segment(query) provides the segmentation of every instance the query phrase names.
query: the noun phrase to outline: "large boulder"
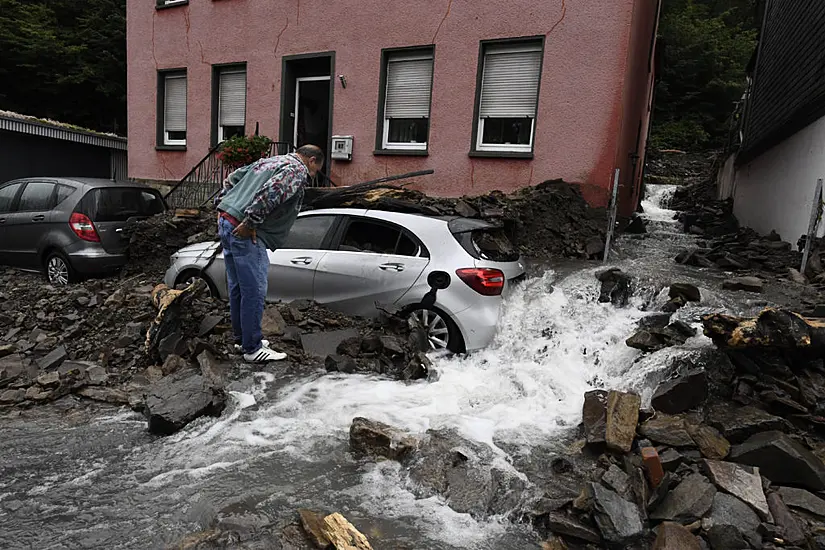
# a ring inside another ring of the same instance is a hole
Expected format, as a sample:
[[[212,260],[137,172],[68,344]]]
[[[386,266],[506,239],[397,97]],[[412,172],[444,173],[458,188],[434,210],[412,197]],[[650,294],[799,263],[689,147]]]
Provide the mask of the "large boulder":
[[[168,435],[179,430],[198,417],[206,415],[219,416],[225,407],[226,397],[223,389],[217,388],[205,377],[189,371],[183,371],[163,378],[152,386],[147,393],[144,412],[148,420],[149,431],[159,435]]]
[[[708,395],[708,385],[707,376],[704,370],[696,370],[678,378],[661,383],[657,388],[651,400],[651,405],[655,410],[670,414],[678,414],[694,408],[704,403]]]
[[[798,486],[814,491],[825,490],[825,466],[822,461],[799,443],[783,433],[776,431],[772,431],[754,435],[743,443],[733,448],[729,460],[742,464],[758,467],[763,475],[776,484]]]
[[[653,520],[676,521],[682,523],[689,523],[700,519],[711,508],[717,490],[702,474],[691,474],[682,481],[674,490],[667,494],[660,506],[656,508],[650,516]]]
[[[644,527],[639,510],[636,505],[622,498],[616,493],[596,483],[590,483],[587,487],[587,493],[592,502],[594,519],[606,541],[616,544],[624,544],[640,537],[644,532]]]
[[[393,460],[401,460],[410,454],[416,448],[417,440],[389,425],[379,422],[356,416],[351,425],[350,432],[350,447],[357,453],[365,455],[378,456]]]

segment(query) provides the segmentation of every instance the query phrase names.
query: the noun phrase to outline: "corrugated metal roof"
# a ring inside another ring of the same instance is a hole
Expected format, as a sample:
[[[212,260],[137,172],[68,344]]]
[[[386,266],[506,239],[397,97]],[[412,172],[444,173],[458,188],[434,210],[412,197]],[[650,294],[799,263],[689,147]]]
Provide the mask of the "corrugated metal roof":
[[[70,141],[112,149],[127,150],[127,139],[116,135],[99,133],[91,131],[77,129],[57,123],[51,123],[15,113],[0,111],[0,130],[36,135],[54,139]]]

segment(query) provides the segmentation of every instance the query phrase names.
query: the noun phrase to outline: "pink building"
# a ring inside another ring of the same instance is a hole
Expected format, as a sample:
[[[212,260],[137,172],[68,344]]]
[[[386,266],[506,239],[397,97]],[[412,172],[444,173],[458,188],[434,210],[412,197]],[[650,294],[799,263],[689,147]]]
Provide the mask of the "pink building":
[[[240,132],[261,134],[293,144],[316,143],[334,154],[328,166],[331,179],[341,185],[412,171],[434,169],[434,174],[415,179],[414,187],[431,194],[449,196],[513,190],[556,177],[581,184],[586,198],[594,205],[606,205],[614,168],[620,169],[622,211],[633,210],[638,200],[653,85],[653,58],[660,0],[555,0],[541,3],[534,0],[450,0],[407,2],[388,0],[128,0],[128,70],[129,176],[134,178],[172,182],[181,179],[220,139]],[[332,136],[351,136],[351,155],[347,151],[347,140]]]

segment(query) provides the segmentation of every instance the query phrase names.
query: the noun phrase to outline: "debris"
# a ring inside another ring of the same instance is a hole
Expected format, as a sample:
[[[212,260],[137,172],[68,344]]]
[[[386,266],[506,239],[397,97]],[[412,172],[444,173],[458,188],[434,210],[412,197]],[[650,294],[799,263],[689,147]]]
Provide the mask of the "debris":
[[[663,382],[657,388],[651,400],[651,406],[658,411],[670,414],[678,414],[694,408],[704,403],[708,395],[708,385],[706,372],[702,370],[696,370],[676,379]]]
[[[300,509],[299,512],[300,521],[304,531],[316,548],[322,550],[326,550],[331,544],[324,531],[325,524],[323,515],[307,509]]]
[[[552,512],[547,515],[547,526],[552,533],[563,535],[596,544],[601,542],[602,538],[598,531],[589,526],[585,525],[575,518],[559,512]]]
[[[688,476],[672,491],[668,493],[659,507],[650,515],[651,519],[660,520],[676,521],[682,523],[688,523],[701,518],[710,508],[717,490],[704,476],[695,473]]]
[[[673,283],[669,290],[669,297],[672,299],[679,297],[685,302],[701,302],[701,295],[699,289],[693,285],[685,283]]]
[[[770,513],[763,490],[761,477],[758,468],[751,468],[732,463],[713,460],[704,460],[711,480],[721,489],[737,497],[746,503],[757,512],[763,521],[772,521]]]
[[[205,377],[186,371],[181,371],[154,384],[149,390],[145,405],[145,413],[147,417],[149,431],[161,435],[168,435],[177,431],[196,418],[205,415],[218,416],[224,410],[226,397],[222,389],[215,388]]]
[[[797,485],[813,491],[825,490],[825,466],[823,462],[800,444],[783,433],[776,431],[755,434],[743,443],[733,448],[729,460],[742,464],[758,467],[762,474],[775,483],[782,484]]]
[[[815,320],[807,319],[796,313],[782,309],[766,308],[755,318],[744,318],[721,314],[713,314],[702,317],[705,335],[711,338],[719,348],[775,348],[791,350],[796,349],[825,349],[825,323]]]
[[[706,530],[717,525],[726,525],[733,526],[743,534],[755,533],[760,524],[759,516],[746,504],[739,499],[732,495],[721,492],[717,492],[714,497],[713,504],[709,513],[702,523]]]
[[[621,544],[630,542],[638,538],[643,534],[644,528],[641,517],[637,508],[634,504],[623,499],[616,493],[595,483],[589,483],[587,487],[588,495],[592,500],[594,519],[600,530],[603,538],[610,543]]]
[[[639,394],[610,391],[607,400],[605,440],[608,448],[625,453],[630,451],[635,435],[641,401]]]
[[[618,268],[611,268],[597,273],[596,277],[601,283],[599,303],[611,303],[618,307],[622,307],[626,306],[629,300],[631,291],[630,286],[631,278]]]
[[[664,473],[663,466],[658,453],[654,447],[644,447],[640,449],[641,454],[648,476],[651,486],[654,488],[658,487],[664,477]]]
[[[740,277],[738,278],[729,279],[723,282],[723,289],[727,290],[736,291],[742,290],[745,291],[758,293],[762,292],[764,284],[762,280],[756,277]]]
[[[80,396],[85,397],[94,401],[98,401],[118,405],[130,405],[130,400],[128,394],[120,389],[114,388],[107,388],[90,386],[82,388],[76,392]]]
[[[761,410],[751,406],[736,408],[727,405],[721,406],[717,405],[711,408],[707,416],[710,425],[720,430],[724,437],[732,443],[741,443],[755,434],[766,431],[781,430],[786,427],[785,421],[781,418],[769,414]]]
[[[664,522],[657,528],[657,536],[653,545],[652,550],[701,550],[701,547],[697,539],[693,534],[680,524],[671,522]]]
[[[56,369],[69,357],[66,349],[64,346],[60,346],[38,361],[37,364],[40,369],[46,371],[50,371]]]
[[[687,422],[687,431],[698,447],[703,457],[714,460],[721,460],[728,456],[731,446],[729,442],[714,428],[704,424],[695,425]]]
[[[803,530],[798,522],[788,509],[781,496],[776,493],[771,493],[767,495],[767,501],[772,515],[777,525],[783,529],[784,533],[784,539],[791,544],[802,544],[807,540]]]
[[[584,393],[583,418],[583,422],[586,440],[587,444],[597,444],[605,442],[607,414],[607,392],[600,390],[594,390]]]
[[[639,431],[643,436],[648,438],[657,443],[678,447],[695,447],[695,443],[688,432],[686,424],[682,417],[662,414],[658,414],[640,425]]]
[[[825,501],[810,492],[803,489],[788,487],[780,487],[777,491],[786,505],[790,507],[805,510],[818,516],[825,518]]]
[[[323,534],[337,550],[373,550],[366,537],[361,533],[348,521],[339,513],[335,513],[327,516],[323,519]]]

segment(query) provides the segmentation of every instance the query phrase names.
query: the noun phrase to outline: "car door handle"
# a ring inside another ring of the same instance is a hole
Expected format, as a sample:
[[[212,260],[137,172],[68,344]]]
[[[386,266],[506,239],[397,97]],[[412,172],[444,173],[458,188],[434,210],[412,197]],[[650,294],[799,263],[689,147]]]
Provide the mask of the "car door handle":
[[[5,218],[0,218],[0,224],[2,224],[6,223],[7,219]]]
[[[404,269],[404,264],[396,263],[387,263],[379,266],[380,269],[385,271],[392,270],[399,272],[403,271]]]
[[[297,265],[308,265],[313,262],[313,258],[309,257],[296,257],[291,260],[291,263]]]
[[[45,215],[36,215],[32,217],[32,221],[39,222],[37,221],[42,221],[45,219]]]

